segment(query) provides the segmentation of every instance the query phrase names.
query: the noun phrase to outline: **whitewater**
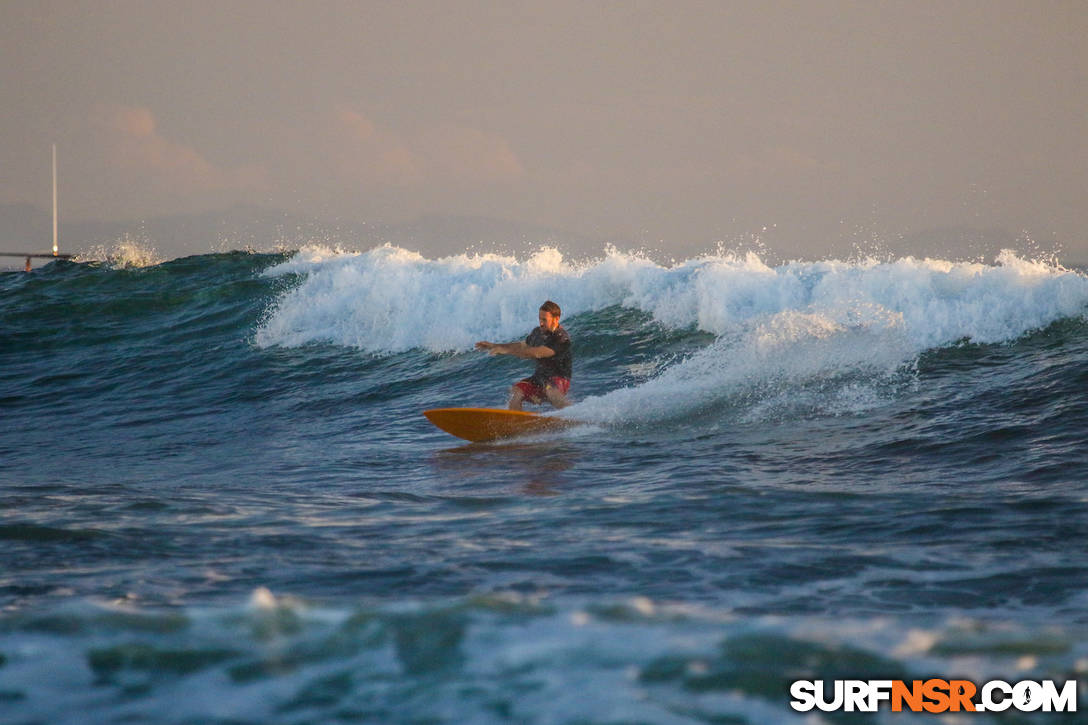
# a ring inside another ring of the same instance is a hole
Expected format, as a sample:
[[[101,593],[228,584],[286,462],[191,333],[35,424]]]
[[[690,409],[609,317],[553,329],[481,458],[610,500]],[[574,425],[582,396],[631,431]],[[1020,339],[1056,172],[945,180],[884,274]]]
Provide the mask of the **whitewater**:
[[[788,708],[790,680],[847,678],[1088,679],[1088,569],[1082,549],[1088,537],[1088,277],[1083,270],[1007,251],[985,262],[891,257],[769,263],[754,253],[717,252],[669,263],[613,248],[575,260],[550,247],[524,257],[468,253],[435,259],[389,245],[359,252],[312,245],[281,253],[230,252],[163,261],[143,252],[116,260],[81,259],[0,275],[0,715],[4,722],[820,723]],[[545,298],[559,302],[574,345],[573,405],[559,413],[590,424],[561,432],[488,445],[467,445],[433,428],[419,413],[430,406],[503,406],[510,383],[528,374],[527,362],[477,353],[475,341],[522,339]],[[882,712],[869,722],[928,722],[927,717]]]

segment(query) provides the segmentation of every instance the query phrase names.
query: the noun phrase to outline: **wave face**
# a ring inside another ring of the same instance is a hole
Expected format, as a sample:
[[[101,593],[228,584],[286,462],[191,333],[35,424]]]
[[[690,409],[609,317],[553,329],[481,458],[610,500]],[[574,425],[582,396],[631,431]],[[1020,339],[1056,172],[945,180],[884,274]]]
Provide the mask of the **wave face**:
[[[1088,275],[1005,252],[991,264],[919,259],[765,263],[755,255],[715,254],[667,265],[615,250],[578,262],[547,248],[526,259],[480,254],[430,259],[388,245],[357,254],[312,247],[286,254],[214,254],[164,262],[116,254],[107,262],[63,262],[0,277],[0,718],[12,722],[156,721],[750,722],[791,721],[780,661],[801,679],[885,674],[1017,679],[1073,678],[1084,669],[1088,572],[1078,545],[1088,530]],[[575,344],[574,405],[560,413],[586,423],[558,435],[465,447],[429,425],[419,411],[442,406],[499,406],[528,363],[475,352],[474,341],[521,339],[546,298],[558,302]]]

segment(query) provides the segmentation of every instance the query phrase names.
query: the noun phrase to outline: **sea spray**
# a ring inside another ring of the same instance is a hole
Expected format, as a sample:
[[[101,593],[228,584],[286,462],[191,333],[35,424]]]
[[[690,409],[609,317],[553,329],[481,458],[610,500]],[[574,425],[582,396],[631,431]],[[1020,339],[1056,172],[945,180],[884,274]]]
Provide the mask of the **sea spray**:
[[[149,267],[160,264],[164,261],[155,248],[153,241],[145,235],[124,234],[110,245],[97,245],[80,253],[74,260],[78,262],[101,262],[117,269],[135,269]]]

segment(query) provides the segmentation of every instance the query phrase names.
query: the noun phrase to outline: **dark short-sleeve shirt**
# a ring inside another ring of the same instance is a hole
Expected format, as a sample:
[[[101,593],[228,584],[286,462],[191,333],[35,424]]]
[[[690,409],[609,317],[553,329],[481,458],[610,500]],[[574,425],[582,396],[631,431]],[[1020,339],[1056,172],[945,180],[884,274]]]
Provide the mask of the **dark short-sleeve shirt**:
[[[525,344],[530,347],[544,346],[553,350],[555,354],[550,357],[537,359],[534,373],[530,380],[536,384],[542,386],[549,382],[552,377],[571,378],[572,370],[572,363],[571,340],[565,329],[560,325],[552,333],[538,326],[525,338]]]

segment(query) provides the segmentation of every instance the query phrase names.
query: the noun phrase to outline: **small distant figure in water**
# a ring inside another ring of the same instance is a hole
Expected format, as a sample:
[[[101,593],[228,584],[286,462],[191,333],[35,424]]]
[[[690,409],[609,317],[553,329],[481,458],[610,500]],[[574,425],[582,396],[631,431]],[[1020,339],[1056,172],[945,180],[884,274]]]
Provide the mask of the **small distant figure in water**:
[[[495,355],[511,355],[519,358],[536,360],[536,368],[532,376],[515,383],[511,389],[508,405],[509,410],[521,411],[524,400],[539,405],[546,400],[558,409],[569,405],[566,395],[569,390],[572,370],[571,340],[567,332],[560,324],[561,311],[559,305],[549,299],[539,309],[539,325],[524,340],[502,344],[483,341],[477,342],[475,347]]]

